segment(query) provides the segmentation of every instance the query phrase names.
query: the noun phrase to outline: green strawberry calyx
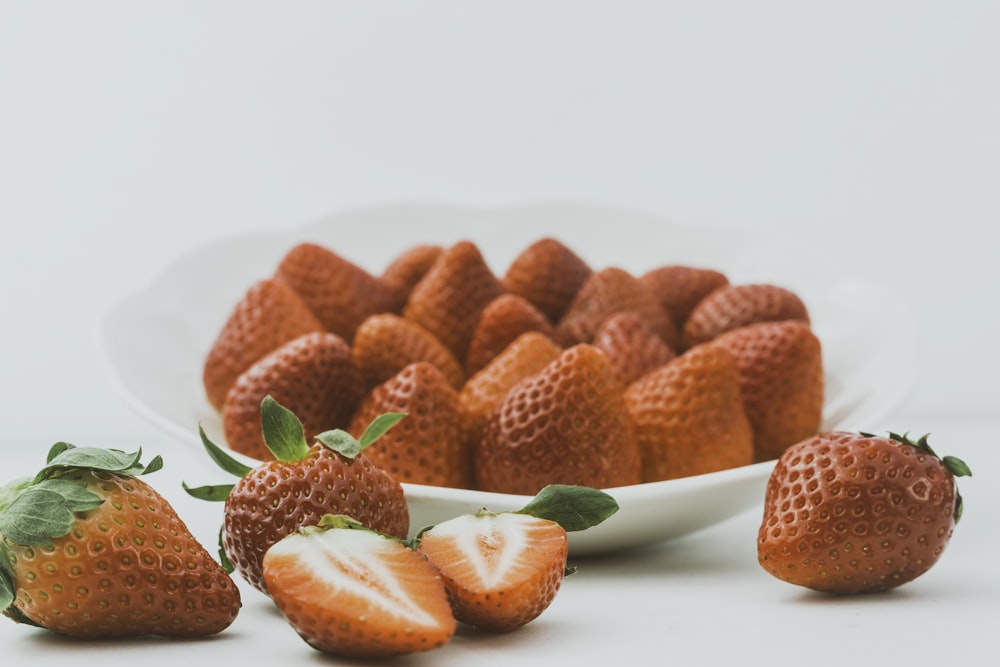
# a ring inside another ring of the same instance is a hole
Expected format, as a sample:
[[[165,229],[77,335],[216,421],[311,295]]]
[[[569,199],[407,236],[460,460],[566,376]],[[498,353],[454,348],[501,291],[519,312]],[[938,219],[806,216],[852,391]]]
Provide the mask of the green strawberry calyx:
[[[265,444],[277,461],[292,463],[305,459],[311,450],[302,423],[295,414],[268,395],[261,401],[261,427]],[[317,442],[348,459],[354,459],[407,415],[403,413],[389,412],[376,417],[358,440],[342,429],[329,430],[314,436]],[[209,438],[203,427],[199,425],[200,439],[210,458],[224,471],[242,479],[255,468],[236,459]],[[184,482],[183,487],[187,493],[200,500],[225,501],[235,484],[228,484],[190,487]]]
[[[76,475],[80,471],[94,471],[129,477],[152,473],[162,468],[163,462],[159,455],[146,464],[141,463],[142,450],[130,453],[115,449],[78,447],[66,442],[57,442],[49,450],[45,465],[34,477],[17,479],[0,488],[0,611],[7,613],[14,599],[14,576],[7,551],[11,545],[31,547],[48,547],[57,539],[69,533],[75,524],[77,513],[89,511],[103,504],[104,499],[86,488]]]
[[[953,456],[939,456],[929,444],[929,434],[925,434],[915,441],[907,433],[901,434],[889,432],[888,437],[892,440],[914,447],[940,460],[946,469],[954,477],[972,477],[972,472],[970,468],[963,460]],[[960,521],[964,508],[964,501],[955,484],[955,500],[954,519],[956,524]],[[863,437],[877,437],[873,433],[859,432]]]

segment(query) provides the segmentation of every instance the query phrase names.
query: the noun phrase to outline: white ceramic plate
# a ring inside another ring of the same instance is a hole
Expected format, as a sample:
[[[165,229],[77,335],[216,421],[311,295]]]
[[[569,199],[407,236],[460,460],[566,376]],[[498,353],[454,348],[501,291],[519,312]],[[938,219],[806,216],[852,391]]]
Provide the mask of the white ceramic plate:
[[[346,211],[308,225],[224,239],[191,250],[167,266],[153,282],[108,311],[101,332],[103,350],[120,390],[132,406],[186,445],[199,448],[199,422],[216,442],[224,443],[219,415],[207,404],[201,382],[202,361],[232,308],[253,282],[271,274],[286,251],[303,240],[321,243],[376,274],[403,250],[417,242],[448,245],[464,238],[474,242],[499,275],[522,249],[543,236],[558,237],[593,267],[621,266],[636,275],[662,264],[678,263],[715,268],[726,273],[732,283],[765,282],[786,286],[804,298],[823,349],[827,385],[823,429],[842,428],[883,432],[890,427],[882,422],[903,402],[913,386],[916,349],[914,317],[896,297],[881,287],[842,274],[837,265],[820,258],[818,249],[806,249],[747,230],[683,226],[640,211],[585,203],[547,202],[484,209],[432,204],[393,204]],[[765,463],[689,478],[609,490],[622,509],[602,525],[570,536],[573,554],[601,553],[649,544],[691,533],[761,504],[772,463]],[[483,506],[496,510],[518,509],[528,497],[405,484],[414,530]],[[872,326],[872,322],[892,322],[894,327]]]

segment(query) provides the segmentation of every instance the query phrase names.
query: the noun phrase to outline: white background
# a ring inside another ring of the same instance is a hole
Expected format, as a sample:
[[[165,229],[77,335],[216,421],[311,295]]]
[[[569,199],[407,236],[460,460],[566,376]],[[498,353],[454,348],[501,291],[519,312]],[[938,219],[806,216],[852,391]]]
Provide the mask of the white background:
[[[359,204],[405,201],[492,205],[542,199],[579,199],[637,207],[689,224],[756,229],[818,248],[850,272],[893,289],[912,307],[919,326],[918,384],[891,426],[965,435],[990,432],[963,427],[1000,416],[996,250],[1000,217],[1000,2],[503,2],[65,2],[0,0],[0,414],[3,446],[45,448],[54,440],[100,437],[127,449],[157,433],[114,392],[99,351],[96,330],[110,305],[150,281],[168,261],[187,250],[232,233],[292,227]],[[969,611],[982,648],[991,589],[964,577],[996,550],[984,492],[994,486],[988,476],[972,480],[965,541],[927,587],[886,599],[903,611],[873,619],[871,639],[879,642],[888,617],[936,624]],[[730,585],[757,601],[735,625],[761,611],[811,628],[810,612],[856,630],[881,606],[855,601],[838,605],[788,604],[813,599],[776,594],[748,552],[729,550],[742,566],[721,579],[727,589],[692,590],[690,598],[728,604]],[[545,632],[576,629],[588,656],[613,650],[572,613],[586,610],[588,580],[604,595],[620,588],[613,560],[587,573],[550,622],[512,640],[531,653]],[[718,545],[751,544],[755,516],[733,525],[663,551],[681,579],[718,559]],[[660,554],[652,553],[646,578],[635,579],[628,600],[660,582]],[[11,646],[27,655],[38,648],[78,649],[34,636]],[[972,462],[988,439],[947,445]],[[698,635],[698,619],[679,614],[667,629]],[[704,644],[710,651],[741,650],[711,637]],[[634,632],[656,638],[657,615]],[[749,624],[746,640],[765,635]],[[871,327],[900,326],[875,319]]]

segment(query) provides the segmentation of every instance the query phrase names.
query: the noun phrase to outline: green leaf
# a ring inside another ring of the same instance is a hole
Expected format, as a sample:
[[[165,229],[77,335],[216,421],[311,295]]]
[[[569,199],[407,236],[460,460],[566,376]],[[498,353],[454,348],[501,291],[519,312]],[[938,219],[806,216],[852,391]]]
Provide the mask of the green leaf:
[[[400,421],[407,416],[406,413],[393,412],[389,412],[380,415],[371,422],[362,435],[359,441],[361,449],[363,450],[375,442]]]
[[[67,509],[71,512],[84,512],[100,506],[104,501],[101,497],[85,488],[79,483],[70,479],[58,478],[53,478],[39,482],[30,488],[52,491],[60,495],[63,499]]]
[[[602,522],[617,512],[619,508],[618,503],[607,493],[591,487],[567,485],[549,485],[544,488],[524,507],[516,513],[525,514],[557,522],[568,532],[584,530]]]
[[[233,484],[223,485],[209,485],[197,487],[189,487],[186,483],[182,482],[182,487],[188,494],[197,499],[209,501],[225,501],[234,486]]]
[[[254,469],[236,460],[209,439],[202,426],[199,424],[199,434],[204,447],[212,460],[224,471],[240,478],[244,477]]]
[[[34,480],[29,477],[24,477],[13,480],[0,488],[0,512],[3,512],[18,495],[31,486]]]
[[[128,453],[115,449],[71,447],[62,451],[50,459],[47,464],[35,477],[36,482],[43,480],[55,470],[67,468],[81,468],[105,471],[125,475],[137,474],[143,470],[143,466],[139,462],[141,455],[141,449],[133,453]]]
[[[346,431],[339,429],[335,429],[318,434],[316,438],[321,444],[349,459],[353,459],[359,455],[363,449],[359,441]]]
[[[73,512],[69,510],[65,499],[57,492],[45,489],[29,488],[16,498],[0,517],[0,533],[13,543],[25,546],[50,546],[52,538],[62,537],[71,530],[75,520]]]
[[[0,613],[5,611],[14,603],[16,589],[14,573],[11,568],[6,552],[0,544]]]
[[[66,442],[56,442],[50,449],[47,456],[47,463],[49,463],[57,456],[68,449],[76,448],[75,446]]]
[[[300,461],[308,454],[309,445],[306,439],[301,421],[289,410],[278,403],[269,395],[262,400],[261,407],[261,424],[265,444],[277,460],[288,462]]]
[[[962,460],[956,457],[950,456],[943,456],[942,461],[946,467],[955,477],[972,476],[971,468]]]
[[[157,455],[147,464],[145,465],[144,469],[141,474],[144,475],[153,473],[158,471],[162,469],[164,464],[161,456]]]

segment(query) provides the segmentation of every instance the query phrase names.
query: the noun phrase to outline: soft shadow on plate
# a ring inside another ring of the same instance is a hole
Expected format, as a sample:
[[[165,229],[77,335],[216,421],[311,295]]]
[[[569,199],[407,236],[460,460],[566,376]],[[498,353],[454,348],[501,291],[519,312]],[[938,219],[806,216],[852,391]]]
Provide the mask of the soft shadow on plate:
[[[681,225],[640,210],[577,202],[539,202],[498,207],[480,208],[430,203],[388,204],[348,210],[310,224],[216,240],[188,251],[164,268],[150,284],[116,304],[105,316],[101,332],[102,347],[118,391],[135,410],[180,442],[199,448],[198,424],[217,442],[223,443],[220,417],[206,401],[201,381],[202,361],[233,307],[254,281],[270,276],[287,250],[304,240],[320,243],[377,275],[404,249],[416,244],[474,241],[495,272],[501,275],[520,251],[543,236],[557,237],[594,268],[618,266],[637,275],[661,265],[679,263],[722,270],[733,283],[765,282],[789,287],[804,299],[823,349],[826,384],[823,429],[885,430],[882,421],[901,405],[913,387],[916,350],[914,316],[896,296],[881,287],[847,275],[816,252],[750,230]],[[570,537],[574,554],[604,553],[649,544],[683,535],[719,522],[761,502],[772,463],[761,464],[689,478],[609,490],[622,509],[604,524]],[[483,506],[493,510],[517,509],[528,501],[526,497],[405,484],[414,530]],[[873,321],[894,322],[892,329],[870,326]]]

